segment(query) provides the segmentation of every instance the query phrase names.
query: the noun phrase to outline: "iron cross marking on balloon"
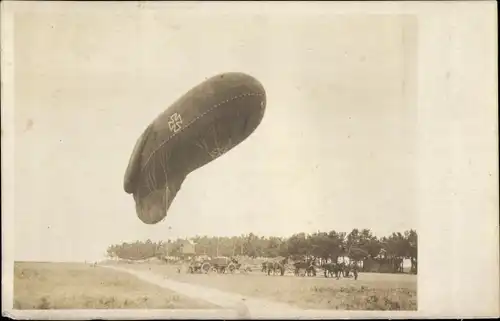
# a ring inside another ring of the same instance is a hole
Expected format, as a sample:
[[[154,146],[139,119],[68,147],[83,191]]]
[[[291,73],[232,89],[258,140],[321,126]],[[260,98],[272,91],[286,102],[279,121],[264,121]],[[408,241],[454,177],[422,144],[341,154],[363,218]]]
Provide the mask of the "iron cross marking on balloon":
[[[182,127],[182,123],[183,123],[181,116],[177,113],[175,113],[171,115],[168,124],[170,130],[175,133],[179,131]]]

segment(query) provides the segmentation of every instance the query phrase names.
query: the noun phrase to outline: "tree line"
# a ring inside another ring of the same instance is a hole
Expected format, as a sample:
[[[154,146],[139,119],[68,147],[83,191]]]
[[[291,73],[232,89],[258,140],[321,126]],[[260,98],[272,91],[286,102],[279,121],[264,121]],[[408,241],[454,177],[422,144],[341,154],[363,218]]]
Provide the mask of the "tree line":
[[[307,259],[318,258],[324,261],[331,261],[336,262],[340,259],[347,258],[354,261],[361,261],[370,259],[381,262],[391,260],[401,261],[410,258],[412,271],[417,272],[418,238],[416,230],[409,230],[402,232],[394,232],[387,236],[378,238],[368,229],[354,229],[349,233],[332,231],[311,233],[297,233],[287,238],[281,237],[265,237],[251,233],[244,235],[230,237],[196,236],[189,239],[195,243],[195,255],[222,256],[240,256],[273,258],[278,257],[290,257],[294,259],[303,258]],[[174,256],[178,257],[183,255],[182,249],[185,239],[178,238],[173,240],[154,242],[150,240],[118,244],[109,246],[107,250],[108,257],[132,260],[139,260],[155,257],[162,259],[168,256]]]

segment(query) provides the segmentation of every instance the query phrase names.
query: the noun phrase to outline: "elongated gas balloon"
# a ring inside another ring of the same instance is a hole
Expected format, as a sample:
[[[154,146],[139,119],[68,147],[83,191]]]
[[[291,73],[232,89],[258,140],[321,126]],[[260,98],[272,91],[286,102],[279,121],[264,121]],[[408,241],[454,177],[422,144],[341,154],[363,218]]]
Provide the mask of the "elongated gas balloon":
[[[137,214],[141,221],[147,224],[156,224],[166,217],[169,208],[187,175],[222,155],[246,139],[257,127],[263,118],[266,105],[266,93],[261,83],[249,75],[234,72],[222,74],[210,78],[187,92],[162,113],[150,124],[139,138],[133,150],[124,178],[124,191],[134,196]]]

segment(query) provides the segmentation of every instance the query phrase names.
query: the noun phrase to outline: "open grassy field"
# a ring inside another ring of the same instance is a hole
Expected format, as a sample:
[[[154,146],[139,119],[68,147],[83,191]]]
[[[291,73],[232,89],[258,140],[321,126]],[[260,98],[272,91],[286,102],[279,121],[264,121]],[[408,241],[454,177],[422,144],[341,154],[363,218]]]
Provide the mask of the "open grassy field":
[[[146,309],[204,309],[217,307],[209,303],[189,298],[155,285],[144,282],[126,273],[121,273],[98,266],[94,267],[81,263],[54,263],[16,262],[14,266],[14,309]]]
[[[181,273],[177,272],[177,266],[162,264],[125,264],[125,268],[140,270],[146,270],[166,276],[174,280],[202,285],[230,292],[287,303],[305,309],[367,310],[417,310],[417,275],[395,274],[361,273],[356,281],[351,278],[337,280],[333,278],[326,278],[320,273],[315,277],[297,277],[292,275],[278,276],[268,276],[259,271],[254,271],[247,274],[223,274],[211,273],[207,275],[203,274],[187,274],[185,266],[181,268]]]

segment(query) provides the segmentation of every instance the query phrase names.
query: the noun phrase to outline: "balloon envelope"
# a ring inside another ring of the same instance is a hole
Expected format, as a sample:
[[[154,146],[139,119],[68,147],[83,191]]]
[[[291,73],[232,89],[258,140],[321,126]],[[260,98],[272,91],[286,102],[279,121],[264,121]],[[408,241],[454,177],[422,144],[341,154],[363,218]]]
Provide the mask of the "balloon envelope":
[[[266,93],[261,83],[249,75],[233,72],[218,75],[210,78],[190,90],[176,101],[153,121],[145,130],[136,142],[124,177],[124,190],[135,198],[137,216],[146,224],[155,224],[165,218],[167,211],[186,177],[189,173],[219,157],[246,139],[257,127],[263,118],[266,105]]]

